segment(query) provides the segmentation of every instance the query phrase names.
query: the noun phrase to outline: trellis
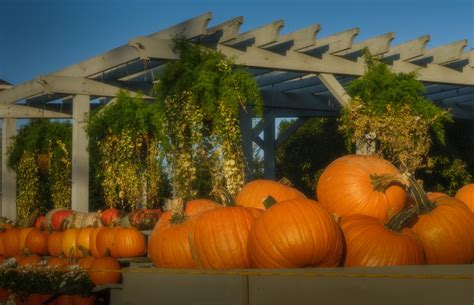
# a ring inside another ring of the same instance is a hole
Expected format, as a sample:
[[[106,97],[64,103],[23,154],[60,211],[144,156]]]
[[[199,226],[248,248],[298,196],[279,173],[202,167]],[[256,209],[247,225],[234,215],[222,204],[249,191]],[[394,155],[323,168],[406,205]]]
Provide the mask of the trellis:
[[[15,218],[16,183],[14,174],[6,168],[5,151],[11,143],[10,137],[16,135],[16,118],[69,118],[73,121],[72,186],[72,208],[81,211],[88,211],[88,166],[87,139],[84,129],[84,118],[99,100],[108,102],[114,98],[120,90],[126,90],[133,96],[139,91],[150,92],[157,72],[169,61],[177,59],[177,55],[172,51],[172,38],[180,34],[193,42],[200,43],[235,59],[236,63],[249,67],[259,86],[264,100],[264,118],[253,127],[251,111],[242,111],[241,118],[244,152],[247,159],[252,158],[252,142],[263,148],[265,177],[274,177],[275,148],[301,126],[307,118],[318,116],[337,116],[341,107],[350,100],[343,87],[346,83],[364,73],[363,49],[367,48],[371,54],[383,57],[395,72],[408,72],[417,71],[419,80],[426,85],[426,97],[438,105],[452,110],[454,118],[474,120],[474,50],[464,51],[468,40],[462,40],[430,49],[425,48],[431,37],[425,35],[392,47],[391,43],[396,34],[388,33],[359,42],[353,42],[360,29],[355,28],[322,38],[316,38],[321,28],[318,23],[288,34],[279,34],[285,23],[281,20],[241,33],[242,17],[237,17],[209,28],[212,13],[207,13],[144,37],[136,37],[124,45],[61,70],[9,88],[0,92],[0,116],[3,120],[2,144],[2,215]],[[275,138],[275,119],[280,117],[294,117],[298,118],[288,130]],[[145,99],[154,99],[146,94]]]

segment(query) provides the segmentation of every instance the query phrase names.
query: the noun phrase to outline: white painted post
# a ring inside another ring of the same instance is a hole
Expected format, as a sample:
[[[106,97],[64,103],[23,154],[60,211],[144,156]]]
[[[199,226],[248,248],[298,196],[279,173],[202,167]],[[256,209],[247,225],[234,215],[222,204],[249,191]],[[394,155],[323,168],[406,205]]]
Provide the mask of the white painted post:
[[[7,167],[7,160],[8,156],[7,153],[8,149],[13,143],[12,137],[17,134],[16,119],[12,118],[3,118],[2,141],[2,186],[1,215],[6,217],[12,220],[16,220],[16,173]]]
[[[89,157],[87,149],[88,145],[88,138],[85,130],[86,124],[85,120],[90,108],[90,95],[77,95],[73,97],[72,144],[72,189],[71,208],[76,211],[85,212],[89,211]]]

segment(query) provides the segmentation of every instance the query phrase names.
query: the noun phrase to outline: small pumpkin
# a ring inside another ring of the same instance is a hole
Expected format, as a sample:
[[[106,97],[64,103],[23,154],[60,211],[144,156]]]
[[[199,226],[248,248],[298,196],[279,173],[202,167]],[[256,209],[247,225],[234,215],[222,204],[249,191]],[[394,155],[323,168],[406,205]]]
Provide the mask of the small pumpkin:
[[[344,234],[345,243],[344,266],[348,267],[361,266],[371,267],[380,266],[415,265],[419,265],[424,264],[424,255],[423,248],[416,236],[412,231],[404,227],[404,215],[407,215],[407,211],[403,211],[399,213],[400,216],[395,215],[393,219],[385,226],[380,219],[371,216],[363,215],[351,215],[341,220],[340,226]]]
[[[116,228],[115,236],[111,249],[111,255],[118,258],[131,257],[135,257],[142,256],[146,254],[146,242],[144,234],[140,231],[135,228]]]
[[[455,196],[455,198],[461,201],[468,206],[473,213],[474,213],[474,183],[470,183],[470,184],[465,185],[458,190]]]
[[[235,200],[236,200],[237,205],[248,207],[252,207],[261,209],[265,209],[264,201],[270,196],[276,200],[277,202],[287,200],[299,198],[306,198],[306,196],[298,190],[292,187],[276,181],[263,179],[258,179],[247,183],[237,195]]]
[[[398,213],[404,206],[406,195],[405,187],[396,180],[400,175],[399,171],[389,162],[377,156],[359,155],[347,155],[334,160],[324,171],[317,182],[316,189],[316,196],[318,201],[331,212],[341,217],[345,217],[354,214],[362,214],[377,217],[385,223],[394,215]]]
[[[113,208],[108,208],[106,209],[100,213],[100,218],[104,226],[113,226],[113,225],[118,223],[123,216],[123,212],[117,209]]]
[[[103,256],[104,255],[100,255],[97,248],[97,236],[99,232],[99,231],[103,229],[104,228],[101,227],[97,228],[93,228],[90,234],[90,254],[95,258]]]
[[[313,200],[302,198],[273,203],[254,223],[249,235],[248,246],[251,267],[264,268],[281,268],[324,267],[333,267],[338,265],[341,259],[343,247],[343,239],[342,234],[333,216],[319,203]]]
[[[464,203],[453,197],[440,197],[431,202],[427,198],[426,194],[413,177],[409,176],[412,195],[415,199],[418,206],[418,214],[412,222],[410,226],[420,240],[424,250],[427,264],[467,264],[474,260],[474,215],[471,211]]]
[[[73,229],[68,229],[64,231],[62,243],[62,251],[65,257],[70,258],[78,258],[82,256],[81,252],[77,246],[77,236],[79,232],[79,229],[71,228]]]
[[[57,257],[61,255],[63,251],[62,245],[63,237],[64,233],[61,231],[52,231],[48,238],[48,251],[51,256]]]
[[[79,231],[76,238],[76,245],[81,252],[82,253],[89,253],[91,248],[91,243],[90,239],[93,229],[94,228],[88,227],[80,229],[79,230]]]
[[[53,230],[59,231],[62,227],[62,223],[67,217],[73,213],[71,210],[63,208],[59,208],[49,211],[45,216],[45,225],[48,229]]]
[[[30,231],[26,238],[25,242],[25,246],[31,253],[41,255],[46,255],[49,253],[48,250],[48,243],[49,235],[50,235],[49,231],[44,231],[37,228],[34,228],[34,229]]]
[[[16,255],[20,254],[20,246],[19,241],[20,229],[16,228],[12,228],[12,229],[7,230],[4,232],[2,240],[3,244],[4,252],[5,256],[10,257],[16,256]]]
[[[109,256],[103,256],[105,257],[96,258],[91,265],[89,271],[89,275],[92,281],[96,285],[102,285],[112,283],[119,283],[121,278],[121,273],[116,271],[121,271],[121,266],[117,259]]]

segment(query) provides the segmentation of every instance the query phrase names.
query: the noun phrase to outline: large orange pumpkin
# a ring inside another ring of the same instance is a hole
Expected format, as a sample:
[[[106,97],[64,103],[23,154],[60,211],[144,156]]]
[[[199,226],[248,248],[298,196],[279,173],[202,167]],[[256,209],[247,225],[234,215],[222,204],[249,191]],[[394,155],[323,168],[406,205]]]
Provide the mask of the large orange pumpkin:
[[[146,254],[146,242],[144,234],[136,228],[116,228],[115,237],[113,240],[111,251],[111,255],[118,258],[129,257],[135,257],[142,256]]]
[[[115,237],[117,230],[114,228],[105,227],[98,231],[96,238],[95,245],[97,249],[97,256],[95,257],[102,257],[106,255],[107,253],[111,253]]]
[[[62,243],[62,250],[65,257],[72,258],[78,258],[82,256],[81,252],[77,246],[77,238],[79,231],[79,229],[71,228],[73,229],[68,229],[64,231]]]
[[[25,243],[25,247],[32,253],[42,255],[47,255],[48,253],[48,240],[50,233],[47,231],[43,231],[39,229],[35,228],[34,229],[30,231],[26,238]]]
[[[400,174],[396,168],[387,161],[376,156],[356,155],[348,155],[337,159],[330,164],[324,171],[317,184],[316,191],[318,201],[330,211],[341,217],[345,217],[354,214],[362,214],[376,217],[380,219],[385,223],[403,208],[406,196],[405,188],[396,183],[393,183],[393,177],[399,177]]]
[[[25,247],[26,239],[28,235],[34,228],[35,227],[29,227],[25,228],[21,228],[20,230],[19,237],[19,241],[18,239],[20,251],[24,249]]]
[[[246,184],[242,189],[237,195],[236,200],[237,205],[248,207],[252,207],[261,209],[265,209],[264,202],[269,196],[273,197],[277,202],[291,199],[302,198],[306,198],[306,196],[295,188],[286,185],[276,181],[270,180],[258,179],[260,180],[254,180]]]
[[[265,268],[295,268],[319,266],[324,267],[333,267],[339,264],[343,248],[343,241],[342,234],[333,216],[318,202],[308,199],[294,199],[276,203],[266,210],[255,222],[250,232],[248,243],[249,254],[252,267]]]
[[[212,269],[224,269],[247,268],[250,266],[247,246],[248,236],[251,228],[256,218],[253,213],[244,207],[238,206],[228,206],[222,208],[214,209],[206,212],[197,217],[192,223],[189,234],[189,242],[194,261],[199,268]]]
[[[121,270],[121,266],[116,258],[106,256],[104,257],[96,258],[92,264],[91,263],[89,274],[91,279],[94,284],[99,285],[107,284],[112,283],[116,283],[120,282],[121,276],[121,272],[115,272],[114,270],[118,271]]]
[[[20,248],[19,241],[20,229],[14,228],[13,228],[4,232],[2,240],[3,244],[4,252],[5,256],[10,257],[20,254]]]
[[[184,217],[180,216],[183,206],[177,206],[163,214],[156,225],[151,234],[148,249],[149,255],[155,266],[162,268],[195,268],[196,266],[191,253],[188,237],[193,218],[212,209],[223,207],[211,200],[203,199],[189,200],[185,207]]]
[[[415,234],[406,228],[402,229],[403,223],[390,222],[386,227],[380,219],[370,216],[358,214],[360,215],[351,215],[341,220],[340,226],[344,234],[345,243],[344,266],[348,267],[359,266],[368,266],[372,267],[377,266],[414,265],[420,265],[424,263],[424,256],[423,249]],[[395,215],[394,219],[398,218]]]
[[[467,205],[474,214],[474,183],[470,184],[464,185],[463,187],[459,189],[455,196],[455,198],[461,201]]]
[[[91,245],[90,238],[94,228],[88,227],[86,228],[79,229],[79,231],[76,238],[76,245],[80,251],[81,252],[81,256],[84,255],[84,252],[89,253],[91,248],[90,245]]]
[[[103,229],[103,227],[98,227],[100,228],[93,228],[93,229],[90,235],[90,254],[95,258],[103,256],[104,255],[100,255],[97,248],[97,236],[99,232],[99,231]]]
[[[410,177],[411,190],[418,205],[420,212],[411,225],[412,230],[416,233],[422,244],[425,254],[426,264],[467,264],[474,260],[474,215],[464,203],[453,197],[440,197],[430,202],[422,189],[412,177]]]
[[[62,253],[62,248],[63,234],[65,233],[58,231],[53,231],[48,238],[48,251],[51,256],[57,257],[61,255]]]

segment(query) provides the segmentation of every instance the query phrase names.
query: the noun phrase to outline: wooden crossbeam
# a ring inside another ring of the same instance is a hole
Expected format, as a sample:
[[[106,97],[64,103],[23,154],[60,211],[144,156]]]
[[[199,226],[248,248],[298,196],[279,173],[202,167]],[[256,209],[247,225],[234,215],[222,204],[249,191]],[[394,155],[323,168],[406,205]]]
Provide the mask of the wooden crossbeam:
[[[385,59],[386,58],[394,57],[394,59],[401,60],[405,61],[422,55],[424,54],[426,46],[430,39],[430,35],[425,35],[420,37],[398,45],[390,48],[388,52],[384,54]]]
[[[270,90],[261,90],[261,94],[264,102],[264,107],[272,108],[300,110],[321,111],[336,111],[340,109],[337,103],[330,97],[316,96],[310,93],[283,93],[278,91]]]
[[[323,52],[331,54],[334,53],[349,49],[352,47],[353,41],[355,37],[359,32],[359,28],[355,28],[340,32],[333,35],[321,38],[316,40],[316,43],[312,46],[305,48],[300,49],[297,51],[310,53],[320,49]]]
[[[256,79],[258,86],[262,87],[271,85],[273,86],[278,84],[284,82],[298,78],[302,77],[306,74],[302,73],[295,72],[275,71],[274,71],[256,77],[255,79]]]
[[[318,75],[319,78],[323,83],[329,90],[333,96],[337,99],[341,106],[345,106],[349,104],[350,100],[351,99],[349,95],[338,81],[334,76],[333,74],[323,73],[322,73]]]
[[[238,36],[241,24],[243,23],[244,19],[242,16],[239,16],[207,29],[207,36],[217,36],[213,41],[219,43],[227,41],[234,39]]]
[[[240,34],[235,38],[231,40],[222,43],[227,45],[234,46],[251,46],[260,47],[277,41],[279,37],[279,33],[284,24],[284,20],[278,20],[274,22],[251,30]]]
[[[314,46],[316,43],[316,36],[320,29],[320,24],[315,24],[308,27],[292,32],[288,34],[279,36],[277,40],[273,43],[269,44],[264,47],[267,49],[274,49],[280,47],[278,46],[287,45],[290,50],[298,50]]]
[[[430,49],[426,50],[423,55],[412,59],[411,61],[415,63],[420,62],[426,61],[433,64],[445,64],[453,61],[460,60],[462,56],[463,50],[467,44],[467,40],[461,40],[455,42]]]
[[[348,49],[334,53],[336,55],[343,56],[359,52],[366,48],[367,48],[369,52],[373,55],[378,55],[383,54],[389,52],[390,48],[390,42],[395,38],[395,33],[391,32],[378,36],[374,37],[352,45],[352,47]]]
[[[73,117],[70,114],[36,108],[18,105],[10,104],[8,105],[0,105],[0,118],[69,118]]]
[[[422,81],[437,83],[451,84],[456,85],[474,85],[474,70],[468,71],[459,72],[455,70],[439,65],[435,64],[428,64],[426,67],[422,68],[420,66],[407,62],[398,60],[393,62],[392,66],[392,70],[397,73],[404,72],[404,73],[417,72],[417,78]]]

